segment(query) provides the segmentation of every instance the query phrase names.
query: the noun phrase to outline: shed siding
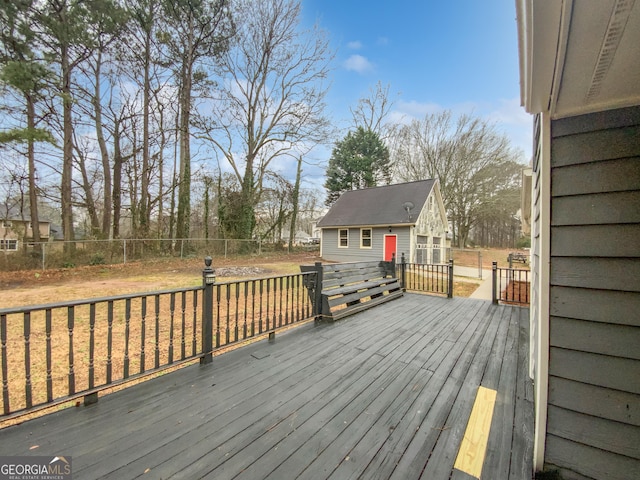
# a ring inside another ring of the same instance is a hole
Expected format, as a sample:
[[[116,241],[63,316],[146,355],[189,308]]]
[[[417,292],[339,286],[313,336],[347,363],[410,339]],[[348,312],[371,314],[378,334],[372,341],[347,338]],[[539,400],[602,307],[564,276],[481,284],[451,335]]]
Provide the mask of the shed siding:
[[[356,228],[349,228],[349,248],[338,248],[338,228],[326,228],[322,229],[322,258],[327,261],[344,262],[348,262],[378,260],[383,260],[384,252],[384,236],[389,234],[397,235],[397,242],[398,262],[403,251],[407,256],[410,249],[410,227],[394,227],[390,233],[388,227],[372,227],[372,248],[360,248],[360,227]]]
[[[551,192],[550,329],[549,390],[545,462],[561,469],[567,478],[634,479],[640,469],[640,293],[640,106],[551,121]],[[534,263],[536,254],[535,232],[532,232]],[[537,175],[534,167],[534,190]],[[537,202],[534,195],[534,217]]]

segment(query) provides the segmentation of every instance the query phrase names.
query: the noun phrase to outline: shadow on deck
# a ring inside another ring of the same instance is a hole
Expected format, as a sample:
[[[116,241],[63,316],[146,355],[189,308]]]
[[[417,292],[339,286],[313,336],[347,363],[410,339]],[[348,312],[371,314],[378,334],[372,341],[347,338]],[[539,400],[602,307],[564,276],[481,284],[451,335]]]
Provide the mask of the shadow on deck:
[[[63,455],[72,457],[74,478],[163,478],[322,479],[326,478],[469,479],[475,477],[454,467],[479,386],[498,391],[480,479],[532,479],[533,406],[531,381],[528,377],[528,309],[510,306],[496,306],[487,301],[408,294],[404,297],[333,324],[310,324],[279,335],[274,342],[261,341],[215,358],[211,365],[188,367],[102,398],[96,405],[63,411],[0,431],[0,455]]]

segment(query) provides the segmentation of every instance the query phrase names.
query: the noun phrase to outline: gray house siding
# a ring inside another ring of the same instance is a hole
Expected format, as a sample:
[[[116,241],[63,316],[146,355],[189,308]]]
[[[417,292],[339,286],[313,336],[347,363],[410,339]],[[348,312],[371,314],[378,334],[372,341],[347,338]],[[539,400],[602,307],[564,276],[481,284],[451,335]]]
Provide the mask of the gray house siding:
[[[640,106],[551,121],[551,223],[549,312],[550,316],[549,389],[545,463],[560,468],[566,478],[623,479],[637,478],[640,471]],[[534,263],[536,254],[535,232],[532,232]]]
[[[321,245],[322,247],[322,258],[328,261],[343,262],[368,261],[372,259],[378,259],[383,260],[384,254],[384,239],[385,235],[397,235],[397,242],[398,262],[403,251],[407,256],[410,251],[410,227],[394,227],[390,233],[388,227],[372,227],[372,248],[360,248],[360,227],[349,227],[349,248],[338,248],[338,228],[323,228],[322,233]]]

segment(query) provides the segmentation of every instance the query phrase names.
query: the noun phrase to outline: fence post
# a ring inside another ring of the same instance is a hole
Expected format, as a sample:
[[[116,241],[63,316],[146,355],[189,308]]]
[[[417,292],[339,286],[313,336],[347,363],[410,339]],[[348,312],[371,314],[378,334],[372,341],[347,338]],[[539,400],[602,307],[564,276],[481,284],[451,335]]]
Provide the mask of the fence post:
[[[497,262],[493,261],[495,262],[492,262],[492,303],[494,304],[498,304],[497,289],[497,275],[498,271],[497,266]]]
[[[407,288],[406,287],[406,261],[404,252],[402,252],[401,257],[401,285],[402,289],[406,292]]]
[[[213,338],[213,289],[215,282],[215,271],[211,266],[212,262],[212,258],[208,256],[204,258],[205,267],[202,272],[203,278],[202,335],[202,351],[203,355],[200,359],[200,364],[207,364],[212,362]]]
[[[322,314],[322,295],[323,273],[322,262],[315,262],[315,268],[316,276],[315,283],[314,300],[313,305],[315,310],[313,313],[315,317],[320,317]]]
[[[483,278],[483,274],[482,255],[481,251],[478,251],[478,259],[479,279],[482,280]]]
[[[447,297],[449,298],[453,298],[453,279],[454,263],[453,259],[449,259],[448,270],[448,288]]]
[[[123,264],[126,264],[126,239],[124,239],[123,242]]]

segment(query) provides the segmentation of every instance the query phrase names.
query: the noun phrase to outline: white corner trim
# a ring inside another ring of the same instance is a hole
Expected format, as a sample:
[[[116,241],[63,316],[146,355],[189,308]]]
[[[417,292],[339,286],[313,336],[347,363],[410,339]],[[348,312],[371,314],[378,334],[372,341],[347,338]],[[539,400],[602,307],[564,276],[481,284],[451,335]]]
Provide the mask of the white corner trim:
[[[538,288],[539,295],[537,313],[538,311],[536,366],[536,377],[534,381],[535,411],[534,446],[534,471],[542,470],[544,466],[548,402],[549,366],[550,292],[550,250],[551,198],[551,146],[550,117],[549,112],[542,112],[541,117],[541,126],[540,139],[541,143],[540,178],[540,267],[538,278],[539,283]]]

